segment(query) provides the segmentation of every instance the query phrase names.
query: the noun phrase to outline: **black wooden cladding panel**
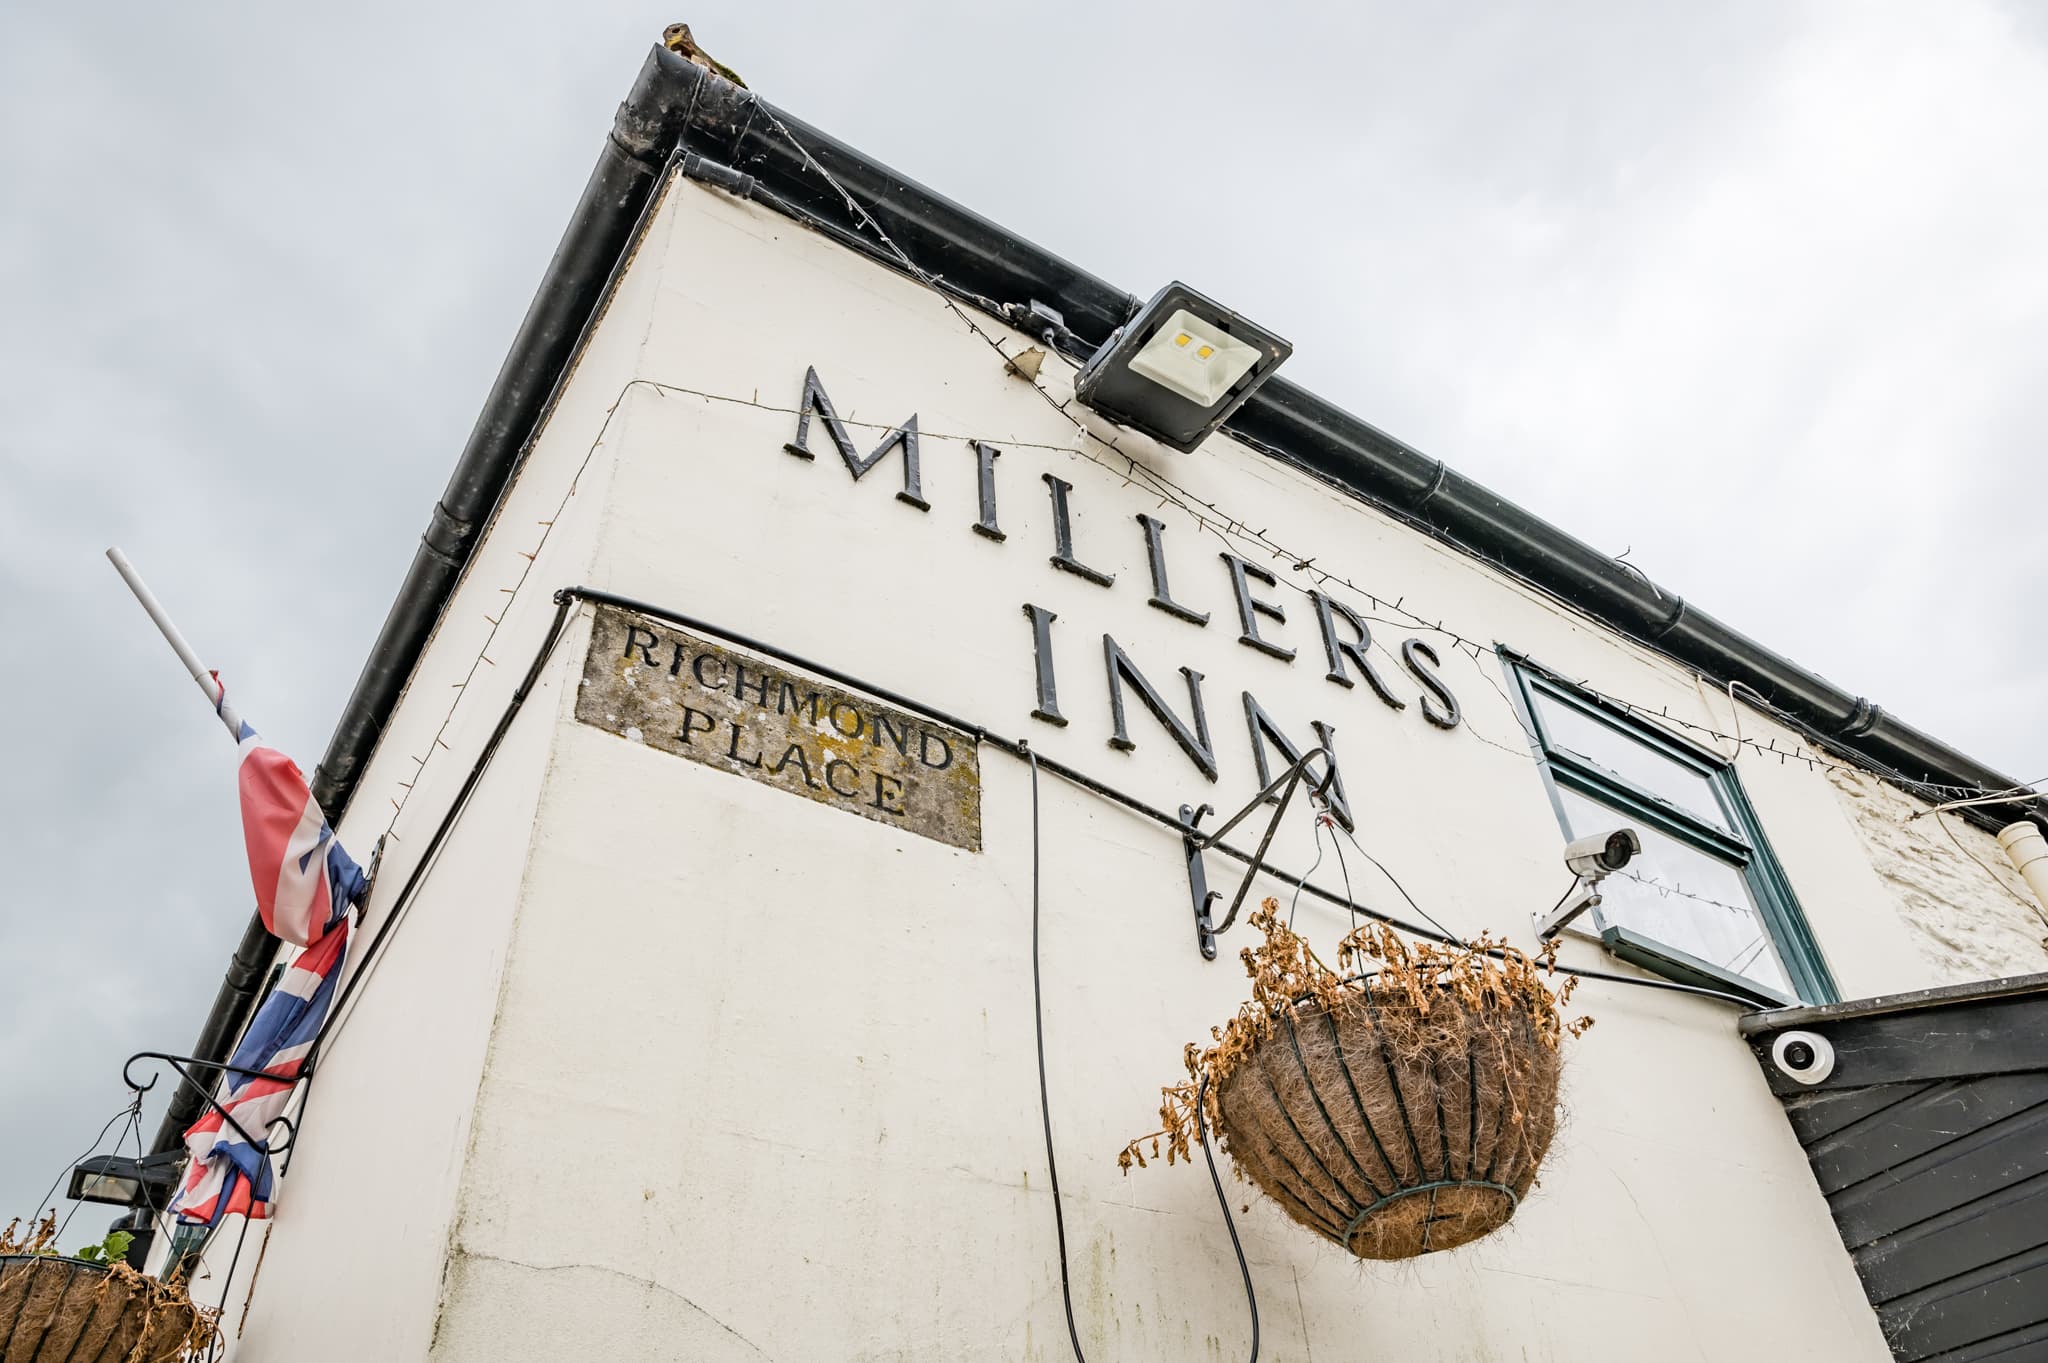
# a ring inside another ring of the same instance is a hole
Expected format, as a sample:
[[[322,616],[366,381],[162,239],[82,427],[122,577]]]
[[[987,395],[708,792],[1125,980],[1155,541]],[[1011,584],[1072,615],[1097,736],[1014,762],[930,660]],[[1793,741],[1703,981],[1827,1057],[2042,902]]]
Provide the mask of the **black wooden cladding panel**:
[[[1925,1090],[1929,1085],[1901,1083],[1876,1085],[1864,1088],[1831,1091],[1825,1090],[1800,1091],[1780,1096],[1801,1146],[1807,1146],[1835,1131]]]
[[[1940,1283],[1880,1306],[1877,1314],[1897,1359],[1923,1361],[1994,1336],[2040,1324],[2048,1298],[2048,1246],[2038,1246],[2023,1255]]]
[[[2042,1106],[1959,1136],[1938,1148],[1908,1159],[1828,1197],[1845,1244],[1853,1249],[1884,1235],[1893,1235],[1941,1213],[2008,1189],[2012,1185],[2048,1170],[2048,1106]],[[1886,1133],[1872,1132],[1870,1141],[1887,1140]],[[2048,1240],[2048,1226],[2043,1226],[2043,1238]]]
[[[1991,1074],[2048,1071],[2048,990],[1979,1000],[1959,1000],[1938,1006],[1819,1022],[1803,1029],[1820,1033],[1834,1045],[1837,1059],[1833,1072],[1815,1091],[1782,1074],[1765,1057],[1764,1072],[1773,1092],[1784,1098],[1909,1081],[1977,1078]],[[1763,1030],[1752,1035],[1752,1046],[1766,1046],[1773,1033]]]
[[[2048,1322],[1976,1342],[1958,1349],[1936,1355],[1927,1363],[2048,1363]]]
[[[2040,1228],[2048,1223],[2048,1174],[2011,1189],[2011,1197],[1989,1199],[1944,1212],[1898,1235],[1881,1237],[1853,1251],[1853,1257],[1871,1298],[1879,1304],[1898,1298],[1951,1274],[1983,1268],[2024,1253],[2040,1239]]]
[[[1751,1041],[1804,1149],[1896,1358],[1903,1363],[2048,1363],[2048,991],[1964,1000],[1907,1011],[1813,1020],[1800,1028],[1824,1035],[1838,1053],[1835,1073],[1814,1089],[1792,1084],[1769,1061],[1770,1031],[1753,1033]]]
[[[2012,1116],[2048,1102],[2048,1074],[1999,1075],[1975,1082],[1952,1081],[1936,1084],[1807,1146],[1807,1152],[1823,1191],[1830,1194],[1948,1146],[1966,1133],[1983,1132]]]

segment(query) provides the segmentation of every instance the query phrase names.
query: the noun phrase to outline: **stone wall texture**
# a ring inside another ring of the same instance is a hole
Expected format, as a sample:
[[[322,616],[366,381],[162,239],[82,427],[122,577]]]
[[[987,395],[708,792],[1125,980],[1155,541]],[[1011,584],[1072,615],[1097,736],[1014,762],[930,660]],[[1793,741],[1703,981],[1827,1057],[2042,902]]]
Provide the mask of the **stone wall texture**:
[[[2048,970],[2048,912],[2038,905],[1993,838],[1953,813],[1929,814],[1930,805],[1865,772],[1837,766],[1828,773],[1845,813],[1868,847],[1870,859],[1918,950],[1943,983],[1958,983]]]

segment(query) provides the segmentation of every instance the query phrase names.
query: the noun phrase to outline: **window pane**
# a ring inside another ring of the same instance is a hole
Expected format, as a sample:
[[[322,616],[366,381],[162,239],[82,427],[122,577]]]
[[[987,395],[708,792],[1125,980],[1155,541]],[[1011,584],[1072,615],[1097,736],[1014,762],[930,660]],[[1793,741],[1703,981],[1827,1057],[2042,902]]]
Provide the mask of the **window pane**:
[[[1720,831],[1733,833],[1708,778],[1621,730],[1579,710],[1536,691],[1533,696],[1543,730],[1552,748],[1565,751],[1693,815]]]
[[[1583,837],[1625,826],[1635,828],[1643,848],[1624,870],[1610,874],[1601,883],[1602,904],[1594,911],[1604,923],[1617,925],[1788,996],[1796,996],[1741,869],[1565,788],[1558,789],[1571,838]]]

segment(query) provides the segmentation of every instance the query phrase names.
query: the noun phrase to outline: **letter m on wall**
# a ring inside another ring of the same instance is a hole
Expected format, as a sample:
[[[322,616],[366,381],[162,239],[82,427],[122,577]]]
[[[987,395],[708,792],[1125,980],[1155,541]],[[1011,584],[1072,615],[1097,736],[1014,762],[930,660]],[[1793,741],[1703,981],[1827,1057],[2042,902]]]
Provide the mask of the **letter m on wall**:
[[[806,373],[794,439],[783,447],[789,453],[808,460],[815,457],[807,442],[813,417],[819,418],[856,482],[898,447],[902,449],[903,485],[896,498],[927,512],[931,508],[921,494],[917,417],[915,413],[884,435],[880,443],[865,457],[858,455],[846,423],[838,416],[813,366]]]

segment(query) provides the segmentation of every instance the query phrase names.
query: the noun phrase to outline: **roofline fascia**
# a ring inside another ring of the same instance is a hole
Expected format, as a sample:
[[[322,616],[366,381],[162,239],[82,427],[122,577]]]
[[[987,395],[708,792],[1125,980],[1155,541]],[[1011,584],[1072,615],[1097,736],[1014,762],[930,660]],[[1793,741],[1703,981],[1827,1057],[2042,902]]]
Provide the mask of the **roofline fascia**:
[[[2048,994],[2048,972],[1950,985],[1822,1005],[1782,1008],[1745,1014],[1737,1020],[1740,1033],[1746,1037],[1766,1036],[1792,1028],[1802,1028],[1868,1017],[1884,1016],[2025,995]]]

